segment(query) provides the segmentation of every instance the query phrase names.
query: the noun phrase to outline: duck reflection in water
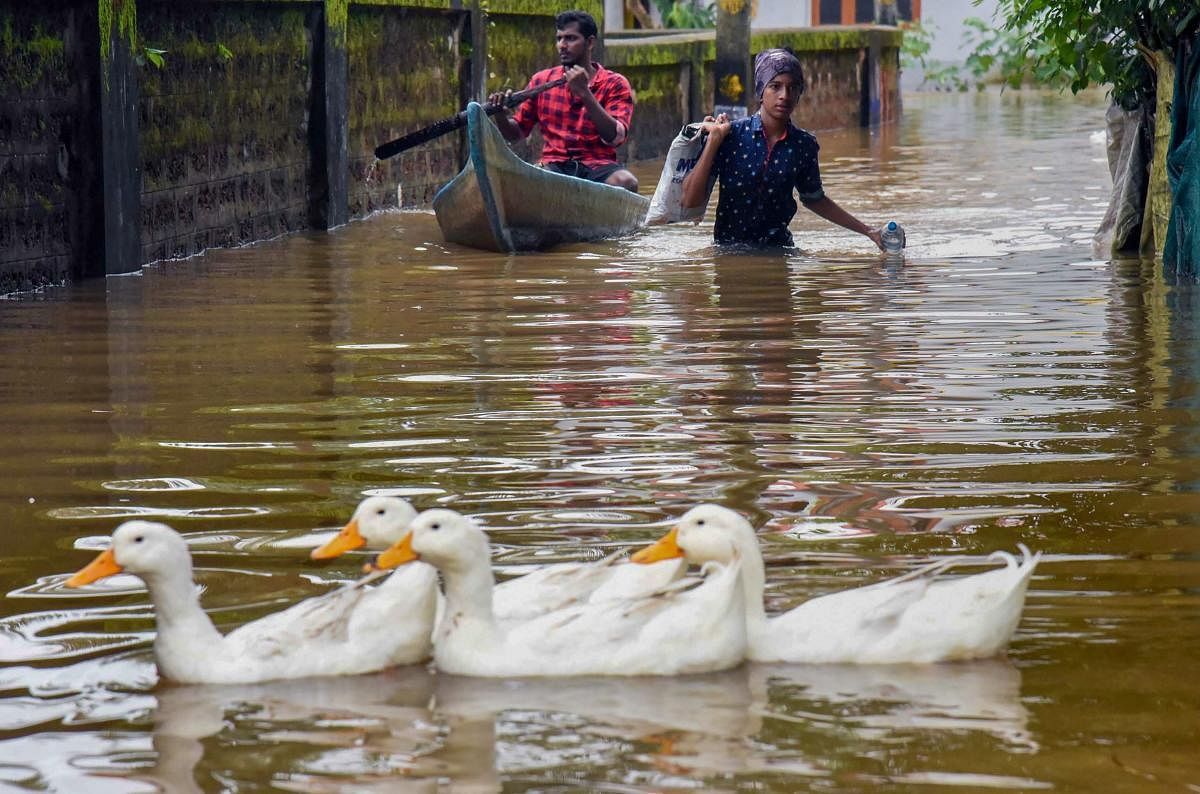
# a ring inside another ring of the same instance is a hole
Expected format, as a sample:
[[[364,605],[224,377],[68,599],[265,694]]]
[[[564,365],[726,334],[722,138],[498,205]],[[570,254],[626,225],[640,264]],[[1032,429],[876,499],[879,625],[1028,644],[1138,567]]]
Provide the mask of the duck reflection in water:
[[[813,777],[833,774],[835,760],[812,748],[845,748],[848,733],[860,741],[883,744],[902,736],[984,735],[1002,743],[1005,749],[1037,749],[1020,696],[1021,672],[1006,659],[932,665],[747,665],[721,673],[663,678],[484,679],[431,673],[419,666],[366,676],[307,679],[253,685],[164,687],[155,693],[158,704],[152,715],[155,765],[133,776],[172,792],[208,791],[215,784],[286,779],[299,790],[499,792],[512,777],[547,782],[568,763],[574,774],[599,778],[613,768],[700,782],[717,775],[771,773]]]
[[[1003,743],[1007,749],[1036,748],[1027,726],[1028,714],[1020,699],[1021,674],[1007,659],[933,665],[748,665],[726,672],[668,678],[484,679],[440,674],[436,683],[435,714],[448,730],[444,746],[417,765],[432,768],[474,791],[500,791],[502,781],[519,775],[523,781],[550,784],[568,763],[577,774],[598,776],[615,767],[655,776],[686,777],[693,785],[718,775],[772,773],[816,778],[832,774],[836,765],[811,748],[844,746],[847,732],[874,743],[893,741],[900,735],[982,734]],[[479,768],[481,759],[492,759],[492,771]]]
[[[357,791],[372,789],[403,792],[437,791],[430,781],[401,779],[413,769],[417,757],[439,746],[439,731],[429,712],[434,676],[424,667],[410,666],[372,675],[311,678],[242,685],[186,685],[161,687],[154,693],[158,704],[151,716],[156,764],[133,777],[158,785],[166,792],[201,792],[234,785],[239,781],[258,783],[285,778],[295,783],[307,779],[312,786],[301,785],[302,790],[323,790],[319,781],[332,781]]]

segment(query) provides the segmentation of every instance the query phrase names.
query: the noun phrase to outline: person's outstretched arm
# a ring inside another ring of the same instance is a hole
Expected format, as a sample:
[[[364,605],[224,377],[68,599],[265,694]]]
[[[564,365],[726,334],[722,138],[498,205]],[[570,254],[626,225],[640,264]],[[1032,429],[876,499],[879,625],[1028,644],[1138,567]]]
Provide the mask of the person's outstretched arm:
[[[851,231],[862,234],[870,238],[880,250],[884,250],[879,230],[871,228],[842,208],[826,195],[812,201],[803,201],[805,207],[824,218]]]
[[[706,199],[706,189],[718,150],[731,129],[727,114],[722,114],[715,119],[707,116],[702,124],[702,131],[707,132],[708,136],[698,162],[682,182],[681,206],[685,208],[700,207]]]

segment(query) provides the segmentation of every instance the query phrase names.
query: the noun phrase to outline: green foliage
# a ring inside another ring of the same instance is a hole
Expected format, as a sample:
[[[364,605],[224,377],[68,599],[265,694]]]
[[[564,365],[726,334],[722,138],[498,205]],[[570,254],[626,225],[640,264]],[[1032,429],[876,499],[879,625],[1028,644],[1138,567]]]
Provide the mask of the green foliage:
[[[960,51],[967,53],[962,65],[945,63],[928,57],[935,27],[912,23],[906,24],[901,54],[902,67],[919,65],[923,68],[925,82],[944,89],[963,91],[984,88],[987,84],[997,82],[1013,88],[1019,88],[1026,84],[1062,84],[1061,76],[1037,67],[1044,46],[1036,42],[1031,43],[1027,32],[995,27],[981,18],[971,17],[964,20],[965,29]]]
[[[900,26],[903,31],[903,35],[900,53],[901,69],[908,69],[916,66],[927,67],[928,62],[927,56],[931,49],[933,36],[936,26],[932,22],[926,25],[917,20],[912,22],[901,22]]]
[[[916,21],[902,23],[903,35],[900,54],[901,69],[921,68],[925,82],[940,88],[966,90],[966,84],[961,75],[959,67],[928,57],[937,26],[931,22],[927,24]]]
[[[694,28],[711,28],[716,26],[716,12],[713,2],[706,3],[702,0],[654,0],[662,18],[665,27],[689,29]]]
[[[149,47],[143,47],[142,56],[139,61],[142,66],[146,63],[151,64],[160,69],[164,67],[165,62],[163,56],[168,51]]]
[[[1153,73],[1145,59],[1151,51],[1164,51],[1172,58],[1180,43],[1200,32],[1200,5],[1194,0],[999,0],[998,14],[1005,19],[1005,30],[1024,37],[1035,74],[1042,78],[1061,80],[1077,92],[1092,85],[1110,84],[1114,100],[1128,108],[1152,101],[1155,93]]]

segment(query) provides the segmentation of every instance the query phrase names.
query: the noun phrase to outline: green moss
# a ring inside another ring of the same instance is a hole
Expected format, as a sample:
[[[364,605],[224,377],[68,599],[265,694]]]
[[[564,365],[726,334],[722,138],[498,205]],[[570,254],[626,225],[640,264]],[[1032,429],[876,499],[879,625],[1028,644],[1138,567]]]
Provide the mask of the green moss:
[[[611,40],[606,43],[608,66],[665,65],[685,62],[700,63],[713,61],[715,57],[715,33],[711,31]],[[752,34],[751,52],[778,47],[789,47],[798,52],[830,52],[861,49],[877,40],[884,48],[899,47],[903,35],[900,31],[889,28],[823,26],[816,28],[757,32]]]
[[[452,16],[413,8],[398,14],[388,10],[359,8],[356,2],[348,21],[346,47],[350,73],[350,123],[352,139],[360,134],[374,140],[384,133],[418,128],[459,111],[459,86],[460,53],[451,39],[458,23]]]
[[[480,2],[484,9],[491,17],[502,15],[527,15],[555,17],[558,13],[569,8],[580,10],[591,14],[601,25],[603,16],[603,0],[575,0],[571,3],[565,4],[559,0],[493,0],[489,2]]]
[[[330,45],[339,48],[344,48],[346,45],[347,27],[349,15],[349,0],[324,0],[327,25],[331,38]]]
[[[98,0],[100,44],[102,62],[106,64],[111,58],[111,48],[114,26],[119,37],[127,42],[131,51],[137,51],[137,11],[136,0]]]
[[[797,51],[832,51],[856,49],[868,46],[875,40],[885,47],[900,47],[903,34],[898,28],[847,26],[819,26],[819,27],[790,30],[775,30],[752,33],[751,48],[755,52],[765,49],[788,46]]]
[[[62,79],[65,69],[65,46],[62,38],[46,32],[40,24],[34,24],[31,30],[18,31],[14,29],[14,18],[5,13],[0,19],[0,80],[14,83],[20,90],[27,90],[47,80]]]
[[[710,61],[715,59],[715,34],[710,31],[694,34],[615,40],[606,43],[608,66],[648,66]]]
[[[62,38],[48,35],[38,29],[33,38],[26,42],[26,47],[30,52],[35,53],[45,62],[59,64],[64,62],[65,47]]]
[[[428,9],[449,10],[455,8],[454,3],[449,0],[354,0],[355,6],[382,6],[424,8]]]

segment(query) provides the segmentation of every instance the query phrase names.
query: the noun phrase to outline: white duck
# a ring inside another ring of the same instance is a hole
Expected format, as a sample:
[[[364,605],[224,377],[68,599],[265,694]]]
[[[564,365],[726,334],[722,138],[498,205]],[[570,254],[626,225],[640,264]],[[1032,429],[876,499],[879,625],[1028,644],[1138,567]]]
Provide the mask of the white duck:
[[[768,619],[763,603],[764,563],[754,530],[742,516],[719,505],[701,505],[687,512],[666,536],[632,556],[635,563],[682,557],[695,564],[727,561],[730,548],[736,548],[742,558],[749,660],[764,662],[820,663],[922,663],[981,658],[999,654],[1006,648],[1020,619],[1028,583],[1041,554],[1031,555],[1023,545],[1021,562],[1005,552],[995,553],[1007,564],[1001,569],[956,578],[934,579],[936,574],[955,564],[953,560],[942,561],[892,580],[814,598],[783,614]]]
[[[392,584],[412,596],[406,604],[381,589],[360,586],[368,579],[304,601],[240,627],[222,636],[200,605],[189,550],[183,538],[166,524],[137,520],[124,522],[113,533],[111,547],[65,582],[68,587],[79,587],[124,570],[140,577],[147,585],[156,613],[157,632],[153,649],[161,676],[180,683],[252,683],[276,679],[366,673],[427,658],[436,605],[436,572],[428,566],[413,566]]]
[[[617,553],[596,561],[546,565],[495,586],[492,609],[499,620],[524,620],[571,605],[641,595],[652,592],[682,577],[688,565],[684,559],[667,560],[651,565],[632,564]],[[376,495],[361,500],[348,524],[336,535],[309,555],[315,560],[326,560],[363,547],[381,551],[401,541],[417,513],[407,501],[394,496]],[[395,595],[397,609],[408,600],[400,581],[392,585],[390,578],[382,587]],[[432,579],[400,577],[403,582],[411,581],[436,592],[436,582]]]
[[[725,555],[730,564],[713,566],[705,580],[683,579],[647,596],[587,603],[552,611],[526,621],[498,622],[493,609],[493,580],[487,536],[471,519],[448,509],[421,512],[403,540],[380,555],[376,564],[385,569],[416,560],[427,561],[441,571],[446,600],[444,613],[434,633],[434,661],[443,672],[489,677],[673,674],[722,670],[741,663],[745,650],[745,614],[737,553],[730,548]]]

